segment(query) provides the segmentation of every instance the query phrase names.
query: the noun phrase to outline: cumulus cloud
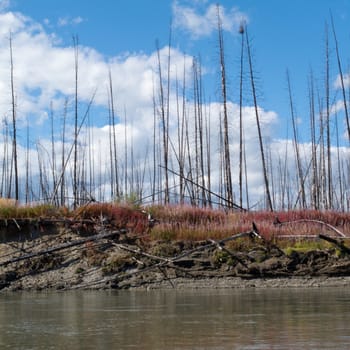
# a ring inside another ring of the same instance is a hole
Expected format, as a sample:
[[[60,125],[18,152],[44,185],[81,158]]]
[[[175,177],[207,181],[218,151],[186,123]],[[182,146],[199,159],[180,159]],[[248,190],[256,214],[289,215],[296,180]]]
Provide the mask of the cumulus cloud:
[[[149,155],[153,146],[154,120],[160,125],[158,54],[163,72],[163,86],[168,87],[166,79],[169,71],[169,85],[171,89],[164,102],[169,104],[169,142],[177,149],[178,132],[179,98],[182,94],[181,78],[185,70],[186,82],[193,80],[192,59],[177,48],[170,48],[171,66],[167,70],[169,47],[161,47],[158,52],[144,53],[124,53],[108,59],[92,47],[78,45],[78,81],[79,115],[80,121],[92,96],[96,92],[89,116],[91,124],[83,128],[79,136],[79,143],[83,161],[90,157],[99,178],[103,182],[101,186],[105,188],[110,180],[111,163],[109,151],[110,131],[108,107],[110,103],[108,93],[109,71],[112,75],[116,118],[116,140],[121,168],[128,166],[123,161],[124,154],[133,150],[135,174],[138,168],[148,174],[144,169],[154,163]],[[38,153],[45,164],[52,164],[49,151],[52,146],[50,136],[50,114],[54,116],[54,135],[56,139],[55,147],[57,159],[61,159],[62,151],[61,139],[62,123],[66,100],[73,101],[75,88],[74,55],[74,45],[63,45],[54,34],[49,34],[42,25],[19,13],[8,12],[0,14],[0,91],[9,91],[0,95],[0,115],[10,120],[11,112],[9,39],[11,33],[13,48],[14,78],[16,97],[17,117],[24,124],[27,120],[32,128],[36,126],[45,132],[33,131],[31,148],[29,152],[32,176],[36,176],[40,168],[38,161]],[[245,126],[246,156],[249,179],[256,194],[260,193],[262,180],[256,129],[255,109],[246,105],[243,109]],[[213,179],[220,177],[219,134],[219,126],[222,107],[220,103],[214,102],[202,107],[210,116],[210,128],[212,144]],[[181,8],[176,2],[177,10],[187,13],[187,29],[191,29],[197,36],[209,34],[216,26],[216,6],[209,6],[202,17],[188,8]],[[233,173],[237,175],[238,126],[239,106],[229,101],[230,125]],[[268,139],[278,118],[275,112],[258,108],[264,133],[264,140]],[[229,11],[222,9],[223,28],[230,31],[240,22],[241,16],[235,8]],[[189,119],[189,134],[192,152],[194,150],[193,93],[189,91],[186,101],[186,114]],[[73,140],[72,118],[67,120],[65,152],[68,152]],[[25,169],[26,151],[24,145],[26,138],[22,136],[19,157],[21,169]],[[158,152],[161,147],[161,139],[156,135]],[[72,105],[68,105],[68,116],[72,117]],[[0,140],[0,149],[3,149],[4,140]],[[71,163],[66,169],[71,169]]]
[[[213,32],[217,30],[217,5],[211,3],[204,11],[200,12],[197,7],[182,5],[178,1],[174,0],[173,7],[174,26],[187,32],[195,39],[210,36]],[[242,22],[248,23],[248,16],[235,7],[228,10],[221,6],[219,6],[220,16],[223,30],[233,33],[238,30],[239,26]]]
[[[75,87],[74,78],[74,72],[75,58],[73,45],[63,47],[55,35],[48,34],[41,25],[22,15],[9,12],[0,15],[0,84],[4,91],[9,91],[10,81],[10,65],[9,42],[10,32],[12,37],[14,72],[14,81],[18,104],[18,117],[31,115],[31,119],[41,115],[40,111],[47,109],[51,102],[61,102],[63,96],[73,96]],[[94,104],[106,107],[108,103],[107,85],[109,71],[111,71],[116,99],[127,108],[134,118],[143,113],[137,111],[152,104],[154,87],[157,83],[155,76],[158,68],[157,57],[157,51],[148,55],[140,53],[123,54],[107,59],[97,51],[90,47],[79,45],[78,50],[78,89],[79,99],[83,102],[88,102],[96,90]],[[173,82],[177,77],[177,72],[183,71],[185,56],[179,49],[171,49],[171,58],[170,78]],[[11,94],[1,94],[0,99],[0,114],[5,115],[11,104]],[[161,65],[166,68],[169,48],[165,47],[159,50]],[[187,59],[188,63],[186,70],[189,71],[191,59]]]

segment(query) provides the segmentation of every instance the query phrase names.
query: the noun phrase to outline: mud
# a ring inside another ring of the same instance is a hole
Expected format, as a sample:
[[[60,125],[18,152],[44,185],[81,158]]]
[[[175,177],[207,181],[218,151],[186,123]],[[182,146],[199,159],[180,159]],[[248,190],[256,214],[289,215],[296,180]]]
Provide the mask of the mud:
[[[141,237],[122,232],[101,239],[89,240],[89,235],[84,241],[78,230],[62,225],[60,227],[32,228],[26,233],[11,239],[3,238],[0,244],[0,287],[1,291],[34,290],[108,289],[148,289],[163,288],[186,289],[215,288],[281,288],[350,286],[350,256],[336,247],[325,250],[317,250],[305,252],[289,251],[288,255],[276,246],[267,245],[258,240],[250,243],[250,248],[244,251],[235,249],[229,243],[219,243],[211,240],[198,242],[182,241],[153,241],[148,239],[147,235]]]

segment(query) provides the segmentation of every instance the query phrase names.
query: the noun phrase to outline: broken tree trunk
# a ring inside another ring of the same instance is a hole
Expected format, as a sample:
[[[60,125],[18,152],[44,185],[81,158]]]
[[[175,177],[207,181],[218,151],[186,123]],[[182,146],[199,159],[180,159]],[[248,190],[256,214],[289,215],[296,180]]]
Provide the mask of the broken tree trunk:
[[[21,261],[48,254],[76,246],[84,244],[84,243],[96,241],[102,239],[108,238],[112,238],[121,234],[127,233],[128,231],[124,229],[121,230],[109,231],[92,236],[81,239],[71,242],[65,243],[61,245],[49,248],[48,249],[30,253],[5,261],[0,263],[0,267],[2,266],[6,266],[13,263]]]
[[[350,254],[350,248],[349,248],[345,246],[343,241],[338,239],[332,238],[323,234],[319,234],[318,236],[319,238],[327,241],[333,244],[338,248],[344,253],[346,254]]]

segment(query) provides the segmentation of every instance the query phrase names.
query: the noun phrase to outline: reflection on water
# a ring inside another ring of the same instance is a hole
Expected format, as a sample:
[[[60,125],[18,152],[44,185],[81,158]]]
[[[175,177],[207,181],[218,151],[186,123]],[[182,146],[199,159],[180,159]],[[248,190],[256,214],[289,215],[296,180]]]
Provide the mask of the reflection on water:
[[[350,291],[346,289],[275,289],[168,291],[69,292],[59,293],[26,293],[0,294],[0,349],[89,349],[302,349],[350,349]]]

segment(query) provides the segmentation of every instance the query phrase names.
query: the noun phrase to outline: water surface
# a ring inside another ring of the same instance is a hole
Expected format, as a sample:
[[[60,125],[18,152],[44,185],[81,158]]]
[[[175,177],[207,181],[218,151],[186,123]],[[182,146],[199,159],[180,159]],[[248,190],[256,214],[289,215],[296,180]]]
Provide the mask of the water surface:
[[[271,289],[167,291],[63,292],[0,294],[0,349],[65,349],[69,350],[84,349],[350,349],[350,291],[345,288],[322,288],[318,289]]]

